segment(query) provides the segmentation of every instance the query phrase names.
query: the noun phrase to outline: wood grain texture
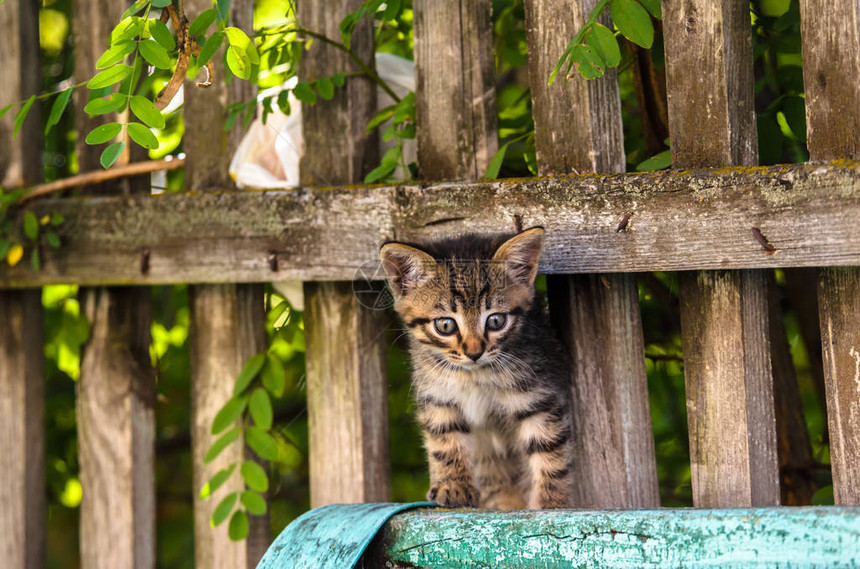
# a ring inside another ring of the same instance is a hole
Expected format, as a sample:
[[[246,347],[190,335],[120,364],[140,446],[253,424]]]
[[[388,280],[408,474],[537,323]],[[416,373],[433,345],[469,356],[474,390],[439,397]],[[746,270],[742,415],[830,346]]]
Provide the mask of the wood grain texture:
[[[800,4],[803,43],[804,81],[806,90],[807,140],[811,159],[860,156],[860,84],[857,80],[860,69],[860,4],[855,0],[802,0]],[[860,356],[855,361],[852,349],[857,351],[860,334],[860,313],[857,309],[860,298],[860,266],[849,269],[821,269],[819,276],[819,298],[828,416],[834,483],[834,494],[837,504],[860,505],[860,493],[855,482],[860,474],[860,427],[853,415],[860,406],[860,391],[857,387]]]
[[[466,2],[441,2],[433,0],[416,0],[414,4],[414,36],[415,40],[417,144],[419,171],[421,178],[460,180],[481,178],[497,150],[496,114],[491,6],[490,0],[473,0]]]
[[[81,304],[91,325],[91,336],[82,353],[80,379],[77,385],[78,433],[82,492],[80,533],[81,565],[84,569],[123,567],[149,569],[155,566],[155,495],[154,462],[155,420],[154,416],[155,378],[149,355],[150,294],[146,288],[82,288],[79,293]],[[75,35],[75,79],[83,82],[95,73],[95,63],[106,48],[108,36],[124,11],[122,3],[74,2],[71,27],[88,32]],[[99,124],[117,119],[115,114],[91,118],[82,110],[88,99],[87,89],[78,89],[74,95],[76,127],[83,134]],[[100,168],[99,159],[103,146],[87,146],[79,135],[76,145],[80,167],[84,170]],[[146,178],[125,180],[111,188],[126,193],[149,194],[149,184]],[[127,150],[121,161],[128,162]]]
[[[42,313],[41,291],[37,290],[0,291],[0,397],[0,503],[4,504],[0,512],[0,555],[7,567],[24,569],[40,569],[44,566],[46,521],[44,437],[44,389]]]
[[[666,62],[668,106],[672,161],[675,167],[710,167],[730,165],[757,165],[757,136],[753,95],[754,78],[753,73],[749,4],[738,0],[715,2],[704,0],[663,0],[663,22]]]
[[[351,280],[361,265],[378,259],[378,246],[387,239],[417,240],[470,231],[487,232],[514,231],[518,217],[524,227],[541,224],[548,230],[540,270],[545,273],[627,272],[806,266],[846,266],[860,263],[860,164],[851,162],[754,168],[739,168],[599,176],[594,175],[384,187],[319,188],[266,192],[219,191],[146,197],[75,198],[34,202],[31,209],[38,214],[62,212],[67,222],[57,228],[64,247],[44,251],[43,268],[36,274],[24,262],[13,268],[0,264],[0,287],[26,287],[52,283],[131,284],[260,282],[292,278],[304,280]],[[755,226],[777,251],[768,254],[752,233]],[[631,214],[625,231],[616,230],[626,215]]]
[[[366,308],[360,305],[350,282],[305,283],[306,310],[305,314],[307,353],[307,386],[310,456],[311,508],[332,503],[378,502],[390,499],[390,464],[388,442],[388,423],[385,343],[386,319],[385,311]]]
[[[384,312],[363,306],[357,300],[350,282],[305,283],[305,312],[308,412],[309,423],[311,507],[340,502],[350,503],[390,500],[390,474],[385,337],[387,323]],[[307,181],[345,184],[360,182],[368,171],[378,163],[378,139],[367,135],[366,124],[376,112],[375,86],[366,78],[350,78],[334,99],[302,116],[307,151],[301,163],[301,178]],[[361,0],[340,0],[333,4],[325,0],[305,0],[298,8],[303,25],[339,40],[338,23],[344,15],[361,7]],[[304,79],[312,79],[352,68],[346,55],[338,51],[317,46],[304,56],[301,71]],[[351,46],[367,64],[373,65],[373,30],[368,19],[353,31]],[[321,251],[318,262],[335,263],[329,252]],[[374,240],[372,233],[348,237]],[[374,242],[374,258],[378,258],[379,242]],[[346,234],[342,233],[335,241],[342,242]]]
[[[46,531],[44,391],[43,316],[40,290],[0,291],[0,505],[0,558],[5,566],[17,569],[41,569],[45,562]],[[37,93],[39,89],[39,74],[31,71],[39,68],[38,4],[22,0],[0,2],[0,51],[3,55],[3,63],[0,67],[0,107]],[[36,104],[17,139],[12,138],[15,111],[10,111],[0,123],[0,184],[41,181],[41,122]]]
[[[453,567],[490,567],[502,569],[568,569],[572,567],[607,569],[624,567],[747,568],[797,567],[806,568],[856,566],[860,547],[860,516],[855,508],[817,507],[707,510],[693,509],[573,511],[510,512],[414,510],[395,515],[384,526],[357,567],[362,568],[386,567],[392,569],[445,569]],[[834,536],[839,536],[842,545],[834,547]]]
[[[561,75],[552,85],[546,84],[554,67],[570,40],[582,26],[597,0],[527,0],[525,4],[527,37],[529,48],[529,78],[532,96],[535,127],[535,143],[539,173],[544,175],[580,173],[621,173],[625,171],[625,164],[619,90],[615,68],[609,68],[603,78],[588,81],[575,72],[567,82]],[[609,23],[606,15],[601,21],[605,24]]]
[[[211,434],[212,421],[216,413],[232,395],[236,378],[247,360],[255,354],[265,350],[265,317],[262,285],[208,285],[191,287],[189,302],[191,312],[189,344],[192,374],[192,451],[195,468],[193,478],[195,549],[195,567],[202,569],[217,568],[221,569],[254,568],[270,542],[268,524],[249,516],[256,525],[266,525],[265,532],[253,529],[247,541],[234,542],[227,536],[227,522],[213,529],[209,521],[219,500],[231,492],[245,489],[241,477],[234,475],[209,499],[201,500],[198,495],[204,484],[219,470],[230,464],[251,457],[240,441],[231,445],[209,464],[203,464],[203,457],[216,437]]]
[[[598,275],[554,276],[547,281],[552,318],[563,332],[565,344],[569,346],[572,362],[572,390],[574,452],[575,506],[585,508],[625,507],[635,508],[660,506],[653,435],[649,410],[641,319],[634,274],[621,275]]]
[[[195,566],[199,569],[255,567],[271,540],[268,513],[262,516],[249,516],[250,531],[247,540],[235,542],[227,537],[227,523],[214,529],[210,525],[210,518],[220,496],[239,489],[242,483],[240,478],[234,476],[214,498],[199,500],[199,490],[216,472],[229,463],[256,456],[240,442],[235,443],[216,460],[209,464],[203,464],[202,458],[214,439],[210,431],[215,415],[232,394],[236,378],[247,360],[266,348],[264,296],[262,286],[229,284],[220,286],[194,286],[189,289],[192,305],[189,343],[192,356],[192,450],[194,458],[194,506]],[[185,179],[186,189],[201,190],[201,195],[214,186],[233,186],[228,173],[229,160],[242,138],[241,119],[228,131],[224,129],[227,104],[252,101],[255,90],[249,82],[234,77],[228,85],[220,51],[214,58],[216,75],[212,87],[202,89],[189,80],[185,83],[185,149],[187,153]],[[253,0],[233,0],[230,4],[230,24],[252,34]],[[185,9],[189,19],[213,6],[210,0],[186,0]],[[208,213],[215,219],[224,214],[220,207]],[[236,228],[241,231],[248,221],[238,218]],[[183,210],[179,215],[187,218],[188,212]]]
[[[685,272],[680,275],[681,320],[687,394],[693,496],[696,507],[736,507],[778,504],[779,493],[774,412],[765,278],[763,271],[722,271],[718,272]]]
[[[762,271],[688,273],[680,276],[681,318],[684,352],[694,505],[701,507],[774,505],[779,503],[778,464],[767,302],[767,281]],[[753,60],[748,2],[733,0],[717,3],[706,0],[665,0],[663,4],[669,122],[673,166],[682,167],[749,165],[757,163],[757,141],[753,94]],[[754,235],[765,254],[773,247],[765,230],[755,225],[740,234]]]
[[[635,280],[631,275],[610,274],[606,275],[558,276],[548,281],[550,310],[570,350],[574,440],[576,445],[573,468],[576,485],[574,506],[583,507],[659,507],[656,461],[649,409],[641,317]],[[547,80],[568,39],[583,23],[596,1],[530,0],[525,6],[538,168],[540,175],[578,173],[622,173],[625,167],[618,82],[614,69],[600,80],[587,81],[576,74],[567,83],[560,80],[548,87]]]

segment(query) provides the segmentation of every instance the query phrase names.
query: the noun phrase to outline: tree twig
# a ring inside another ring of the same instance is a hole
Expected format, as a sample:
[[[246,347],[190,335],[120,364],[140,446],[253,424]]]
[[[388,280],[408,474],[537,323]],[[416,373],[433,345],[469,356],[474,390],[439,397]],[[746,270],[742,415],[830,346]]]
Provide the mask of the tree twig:
[[[139,162],[118,167],[107,170],[100,170],[89,172],[43,184],[33,186],[29,192],[20,198],[19,203],[23,203],[32,199],[76,187],[88,186],[116,179],[135,176],[160,171],[169,171],[178,169],[183,167],[185,163],[184,159],[164,160]]]

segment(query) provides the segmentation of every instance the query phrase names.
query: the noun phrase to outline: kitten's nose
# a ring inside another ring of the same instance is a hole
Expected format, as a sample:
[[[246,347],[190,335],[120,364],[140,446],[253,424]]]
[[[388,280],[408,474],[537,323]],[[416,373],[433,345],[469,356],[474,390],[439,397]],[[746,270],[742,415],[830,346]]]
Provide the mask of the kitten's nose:
[[[483,352],[484,351],[480,351],[476,353],[472,353],[464,352],[465,355],[473,361],[477,362],[478,359],[482,356]]]

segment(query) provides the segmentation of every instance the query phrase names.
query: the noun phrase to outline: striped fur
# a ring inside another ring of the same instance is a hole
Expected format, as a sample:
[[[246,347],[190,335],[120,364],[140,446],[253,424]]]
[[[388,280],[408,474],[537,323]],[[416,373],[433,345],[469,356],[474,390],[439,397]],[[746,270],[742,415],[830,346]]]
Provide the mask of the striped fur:
[[[489,237],[472,235],[423,245],[386,243],[380,252],[395,299],[395,308],[408,328],[418,414],[428,454],[431,485],[427,498],[445,507],[481,507],[499,509],[570,507],[571,503],[571,424],[566,356],[551,328],[544,308],[535,300],[534,283],[543,235],[542,228],[533,228],[514,236]],[[453,319],[452,328],[441,319]]]

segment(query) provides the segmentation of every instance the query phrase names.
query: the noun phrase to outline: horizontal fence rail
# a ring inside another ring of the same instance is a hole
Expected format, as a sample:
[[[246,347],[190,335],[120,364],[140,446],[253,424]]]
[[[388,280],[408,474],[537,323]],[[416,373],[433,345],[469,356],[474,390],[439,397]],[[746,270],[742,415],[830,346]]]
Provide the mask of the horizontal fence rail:
[[[763,167],[743,167],[604,176],[591,175],[377,187],[306,188],[289,191],[242,191],[198,192],[140,197],[75,198],[47,200],[31,205],[36,214],[62,213],[67,221],[58,228],[63,247],[43,250],[43,268],[36,273],[25,263],[0,269],[0,287],[9,288],[73,282],[83,285],[257,282],[288,279],[315,280],[350,280],[368,275],[368,264],[377,261],[379,245],[387,239],[422,240],[459,232],[513,232],[519,227],[542,225],[548,230],[540,271],[548,273],[574,273],[860,265],[860,161]]]
[[[364,556],[365,567],[415,568],[490,567],[502,569],[593,567],[613,568],[632,567],[794,567],[851,567],[860,562],[860,512],[858,508],[822,507],[797,508],[573,511],[558,510],[535,512],[524,511],[504,513],[493,512],[416,510],[399,514],[389,520]]]

